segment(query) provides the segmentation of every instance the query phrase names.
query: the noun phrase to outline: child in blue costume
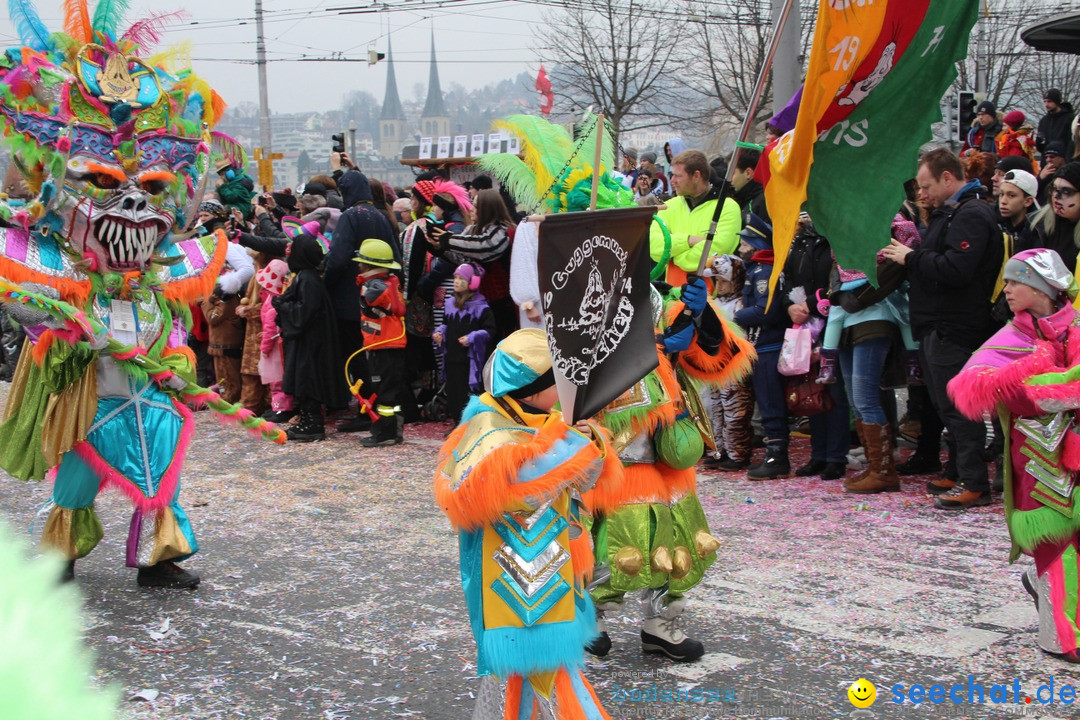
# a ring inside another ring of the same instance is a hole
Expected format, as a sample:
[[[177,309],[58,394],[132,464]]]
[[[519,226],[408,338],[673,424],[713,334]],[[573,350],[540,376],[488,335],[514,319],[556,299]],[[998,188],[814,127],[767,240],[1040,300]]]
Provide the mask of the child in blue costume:
[[[440,453],[435,481],[436,500],[459,533],[462,584],[478,652],[478,673],[483,679],[473,718],[610,719],[583,673],[583,646],[596,636],[594,609],[583,583],[593,564],[590,536],[579,523],[578,495],[598,483],[618,482],[622,474],[617,457],[598,428],[590,425],[568,426],[554,406],[557,401],[552,364],[544,331],[535,328],[516,331],[499,344],[484,370],[486,393],[473,398]]]

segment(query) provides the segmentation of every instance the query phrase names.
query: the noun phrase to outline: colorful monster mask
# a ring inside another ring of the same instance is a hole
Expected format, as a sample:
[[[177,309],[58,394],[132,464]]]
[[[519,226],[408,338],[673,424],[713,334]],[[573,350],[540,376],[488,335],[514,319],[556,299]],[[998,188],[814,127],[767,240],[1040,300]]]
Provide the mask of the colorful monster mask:
[[[0,59],[0,130],[29,189],[29,200],[0,200],[0,216],[13,227],[26,229],[42,254],[61,253],[51,268],[69,275],[69,265],[101,273],[147,272],[156,263],[163,267],[183,261],[169,234],[187,226],[200,200],[211,160],[211,129],[224,111],[224,101],[185,65],[178,52],[147,56],[165,23],[176,16],[160,15],[135,23],[123,33],[117,30],[129,0],[97,0],[92,19],[86,0],[66,0],[63,32],[49,33],[29,0],[9,0],[9,11],[21,38],[22,46],[8,49]],[[10,248],[0,249],[10,258]]]

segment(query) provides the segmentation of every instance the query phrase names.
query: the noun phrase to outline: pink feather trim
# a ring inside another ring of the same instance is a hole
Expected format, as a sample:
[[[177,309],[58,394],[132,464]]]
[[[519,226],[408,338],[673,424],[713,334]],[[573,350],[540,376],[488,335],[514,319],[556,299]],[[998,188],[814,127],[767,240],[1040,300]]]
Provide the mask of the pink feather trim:
[[[140,51],[144,51],[160,43],[162,34],[168,25],[185,19],[188,15],[187,11],[182,10],[173,12],[164,12],[153,14],[134,23],[121,37],[121,42],[126,40],[138,46]]]
[[[967,417],[976,420],[980,419],[984,413],[992,411],[1000,401],[1013,411],[1029,410],[1025,414],[1030,414],[1031,407],[1018,408],[1014,405],[1018,402],[1025,404],[1023,381],[1034,375],[1063,369],[1055,365],[1055,355],[1053,345],[1044,341],[1039,341],[1030,355],[997,368],[983,365],[976,365],[964,370],[948,383],[947,390],[950,398],[958,410]]]
[[[444,193],[452,196],[462,212],[468,212],[472,210],[473,206],[469,198],[467,191],[461,186],[453,182],[445,180],[441,178],[436,178],[433,182],[435,194]]]
[[[105,460],[91,443],[84,441],[76,444],[73,449],[100,479],[99,492],[110,486],[115,487],[122,491],[141,512],[146,513],[159,511],[166,507],[173,501],[179,481],[180,474],[195,428],[192,412],[176,400],[171,401],[182,417],[181,433],[171,462],[159,482],[157,492],[153,497],[147,497],[135,483]]]

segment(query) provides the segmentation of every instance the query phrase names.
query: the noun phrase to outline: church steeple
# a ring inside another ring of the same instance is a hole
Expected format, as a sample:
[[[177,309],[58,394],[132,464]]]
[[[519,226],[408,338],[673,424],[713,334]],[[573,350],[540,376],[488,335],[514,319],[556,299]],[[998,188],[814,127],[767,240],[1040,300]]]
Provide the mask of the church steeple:
[[[398,93],[394,68],[391,42],[388,37],[387,58],[387,75],[385,95],[380,115],[379,130],[379,152],[382,157],[389,158],[398,156],[405,138],[406,117]]]
[[[387,120],[405,120],[406,118],[399,96],[393,60],[391,41],[388,37],[387,58],[387,74],[385,95],[381,110],[380,119]]]
[[[429,75],[428,94],[421,117],[421,134],[425,136],[436,137],[449,135],[449,117],[446,111],[438,73],[435,50],[434,32],[432,32],[431,45],[431,55]]]

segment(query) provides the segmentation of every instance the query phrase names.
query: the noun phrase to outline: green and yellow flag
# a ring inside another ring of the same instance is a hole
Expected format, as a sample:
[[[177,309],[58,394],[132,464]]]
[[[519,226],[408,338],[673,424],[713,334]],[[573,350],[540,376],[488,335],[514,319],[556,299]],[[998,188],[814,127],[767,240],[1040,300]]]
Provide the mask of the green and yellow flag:
[[[795,129],[783,136],[770,155],[771,176],[764,193],[774,224],[775,265],[770,290],[774,288],[794,235],[799,213],[804,203],[818,231],[828,239],[839,263],[848,269],[859,269],[874,277],[877,251],[888,244],[891,222],[904,199],[903,182],[914,176],[919,146],[932,139],[931,124],[941,119],[939,101],[956,76],[956,62],[966,56],[969,33],[977,18],[979,0],[822,0]]]

